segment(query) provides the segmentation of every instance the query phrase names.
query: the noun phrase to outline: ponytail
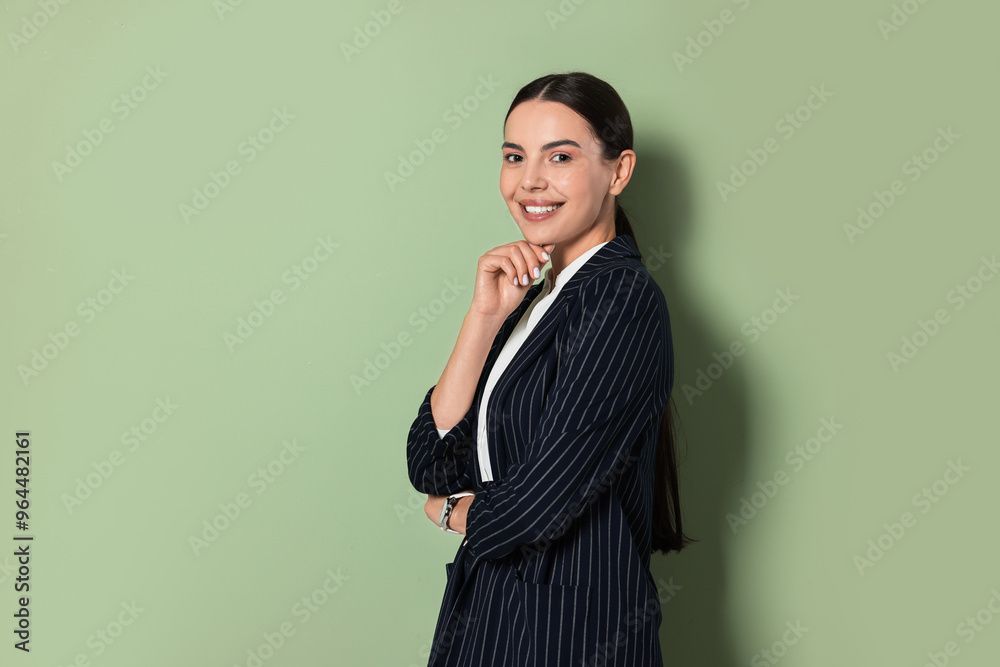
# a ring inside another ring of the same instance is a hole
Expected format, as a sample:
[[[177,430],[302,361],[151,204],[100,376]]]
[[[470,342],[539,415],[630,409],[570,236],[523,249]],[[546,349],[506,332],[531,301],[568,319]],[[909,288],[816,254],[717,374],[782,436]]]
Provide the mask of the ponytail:
[[[683,533],[675,446],[674,417],[675,407],[672,395],[662,415],[658,437],[654,468],[654,487],[651,550],[666,554],[672,551],[680,551],[686,544],[696,541]],[[615,223],[616,235],[626,234],[630,236],[638,247],[630,222],[623,208],[616,197],[615,206]]]

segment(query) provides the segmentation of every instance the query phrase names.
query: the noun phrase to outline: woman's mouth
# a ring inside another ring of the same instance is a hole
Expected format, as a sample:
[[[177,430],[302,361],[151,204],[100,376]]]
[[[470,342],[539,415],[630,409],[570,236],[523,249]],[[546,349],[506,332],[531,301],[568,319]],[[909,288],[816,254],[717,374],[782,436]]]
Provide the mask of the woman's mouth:
[[[552,215],[565,204],[562,203],[546,206],[533,206],[520,204],[525,218],[530,221],[538,221],[546,219]]]

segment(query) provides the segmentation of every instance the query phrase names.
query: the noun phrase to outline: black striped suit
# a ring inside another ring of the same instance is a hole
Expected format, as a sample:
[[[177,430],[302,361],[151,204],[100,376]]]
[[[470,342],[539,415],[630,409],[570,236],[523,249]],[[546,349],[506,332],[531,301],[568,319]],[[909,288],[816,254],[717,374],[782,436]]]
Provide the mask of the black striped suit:
[[[452,563],[446,565],[447,581],[428,665],[435,667],[594,665],[640,667],[663,665],[657,631],[661,621],[657,588],[649,572],[653,466],[658,428],[673,386],[673,352],[667,306],[661,290],[646,270],[630,235],[618,235],[592,255],[566,283],[499,378],[487,405],[487,442],[495,480],[482,481],[476,459],[477,410],[488,374],[508,336],[544,284],[532,284],[519,307],[507,317],[492,343],[470,411],[444,437],[439,436],[430,407],[431,386],[410,429],[406,446],[410,482],[420,493],[445,494],[471,488],[476,492],[467,514],[467,533]]]

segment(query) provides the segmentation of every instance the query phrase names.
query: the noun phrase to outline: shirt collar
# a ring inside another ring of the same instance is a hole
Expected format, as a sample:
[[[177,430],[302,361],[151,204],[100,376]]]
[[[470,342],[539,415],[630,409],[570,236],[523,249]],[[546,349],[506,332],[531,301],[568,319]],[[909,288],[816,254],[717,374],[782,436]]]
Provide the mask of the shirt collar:
[[[598,244],[587,250],[571,262],[557,275],[553,282],[551,265],[545,272],[545,288],[542,293],[546,295],[559,291],[580,268],[586,263],[588,259],[610,241],[606,241]]]

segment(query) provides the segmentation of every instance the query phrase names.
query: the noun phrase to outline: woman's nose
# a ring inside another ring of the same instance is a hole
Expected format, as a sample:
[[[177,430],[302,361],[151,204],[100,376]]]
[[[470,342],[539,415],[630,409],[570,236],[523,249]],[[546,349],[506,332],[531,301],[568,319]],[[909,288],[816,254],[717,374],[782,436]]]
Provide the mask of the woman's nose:
[[[542,168],[538,165],[527,164],[523,172],[522,179],[522,186],[526,189],[533,189],[540,186],[544,186],[544,174]]]

